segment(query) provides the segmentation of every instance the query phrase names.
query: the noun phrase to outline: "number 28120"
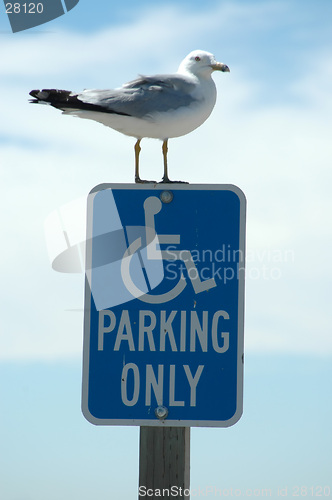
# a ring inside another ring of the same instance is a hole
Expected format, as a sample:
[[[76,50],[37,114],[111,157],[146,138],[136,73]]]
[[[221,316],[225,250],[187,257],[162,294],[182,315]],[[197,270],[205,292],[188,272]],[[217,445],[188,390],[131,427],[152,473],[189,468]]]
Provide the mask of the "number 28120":
[[[22,13],[27,14],[41,14],[43,11],[43,4],[41,3],[22,3],[24,4],[16,3],[6,3],[5,5],[7,14],[18,14]]]

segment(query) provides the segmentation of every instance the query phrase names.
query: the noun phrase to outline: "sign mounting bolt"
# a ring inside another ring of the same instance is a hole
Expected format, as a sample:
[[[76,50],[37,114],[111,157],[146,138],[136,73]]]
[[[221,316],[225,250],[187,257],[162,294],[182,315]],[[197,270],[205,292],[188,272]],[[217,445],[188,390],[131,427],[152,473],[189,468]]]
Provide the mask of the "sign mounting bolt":
[[[168,409],[164,406],[158,406],[155,410],[155,414],[158,419],[163,420],[167,418],[168,414]]]
[[[174,196],[172,192],[170,191],[162,191],[160,195],[160,198],[163,203],[167,204],[171,202],[172,202]]]

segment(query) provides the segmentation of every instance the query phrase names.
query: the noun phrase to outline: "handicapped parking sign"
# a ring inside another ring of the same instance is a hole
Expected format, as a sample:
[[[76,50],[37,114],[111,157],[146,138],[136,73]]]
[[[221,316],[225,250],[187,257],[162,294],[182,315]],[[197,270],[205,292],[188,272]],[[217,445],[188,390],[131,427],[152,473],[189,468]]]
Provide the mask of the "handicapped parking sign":
[[[87,224],[82,410],[85,416],[91,423],[105,425],[228,426],[234,424],[242,414],[244,295],[245,199],[241,189],[231,185],[137,184],[104,184],[93,189],[88,197]]]

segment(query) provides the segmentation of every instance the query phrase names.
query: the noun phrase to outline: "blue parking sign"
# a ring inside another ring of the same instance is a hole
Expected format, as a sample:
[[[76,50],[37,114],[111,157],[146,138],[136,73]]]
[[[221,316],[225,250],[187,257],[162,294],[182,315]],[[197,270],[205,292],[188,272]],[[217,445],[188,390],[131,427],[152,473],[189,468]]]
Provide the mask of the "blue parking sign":
[[[242,414],[243,386],[244,274],[245,248],[245,197],[240,189],[232,185],[189,185],[177,184],[105,184],[92,189],[88,199],[87,229],[82,408],[85,417],[94,424],[109,425],[182,426],[226,427],[235,424]]]

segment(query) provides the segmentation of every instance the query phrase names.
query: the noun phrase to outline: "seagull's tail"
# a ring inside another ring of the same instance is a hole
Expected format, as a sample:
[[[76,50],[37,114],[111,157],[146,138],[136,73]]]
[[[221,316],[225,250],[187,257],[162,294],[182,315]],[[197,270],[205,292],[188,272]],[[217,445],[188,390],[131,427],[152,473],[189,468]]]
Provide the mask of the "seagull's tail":
[[[30,99],[29,102],[34,103],[38,103],[49,104],[55,107],[61,107],[68,102],[73,95],[71,91],[54,89],[44,89],[42,90],[32,90],[29,94],[35,99]]]

